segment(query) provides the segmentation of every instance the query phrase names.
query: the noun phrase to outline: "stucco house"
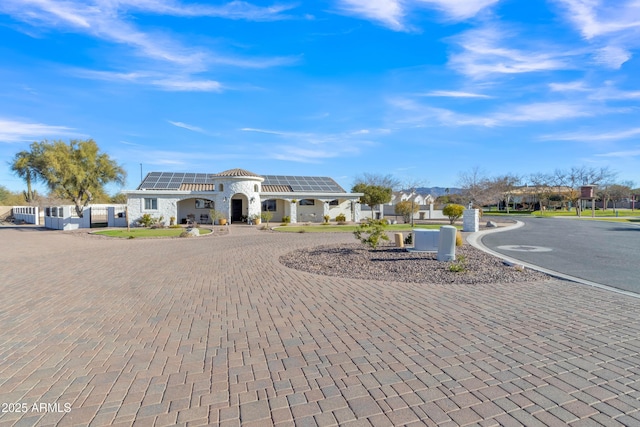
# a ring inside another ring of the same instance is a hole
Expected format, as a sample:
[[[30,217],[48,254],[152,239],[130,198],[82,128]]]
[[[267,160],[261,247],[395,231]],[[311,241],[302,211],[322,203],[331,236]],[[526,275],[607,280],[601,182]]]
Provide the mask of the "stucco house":
[[[255,215],[260,215],[263,210],[273,212],[273,222],[279,222],[287,215],[292,223],[301,222],[322,222],[325,215],[329,215],[332,220],[339,214],[345,214],[347,221],[360,221],[360,206],[359,199],[362,193],[348,193],[330,177],[268,175],[259,175],[243,169],[232,169],[217,173],[190,173],[156,172],[148,173],[136,190],[122,191],[128,196],[127,206],[130,225],[134,225],[141,216],[147,213],[156,218],[162,216],[167,223],[171,217],[176,218],[176,223],[186,223],[189,218],[201,223],[211,223],[210,210],[214,209],[222,213],[227,220],[233,223],[245,221]]]

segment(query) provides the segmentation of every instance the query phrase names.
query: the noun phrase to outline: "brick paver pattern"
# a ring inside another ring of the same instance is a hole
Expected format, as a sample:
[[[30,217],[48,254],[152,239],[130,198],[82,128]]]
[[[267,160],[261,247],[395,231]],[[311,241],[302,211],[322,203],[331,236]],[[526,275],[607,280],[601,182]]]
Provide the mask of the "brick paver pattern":
[[[422,284],[356,280],[316,275],[289,269],[278,263],[278,256],[294,249],[330,243],[356,242],[350,234],[274,233],[233,225],[228,235],[192,239],[120,240],[28,228],[0,228],[0,383],[0,426],[128,426],[209,425],[232,426],[384,426],[401,425],[478,426],[640,425],[640,299],[562,281],[483,285]]]

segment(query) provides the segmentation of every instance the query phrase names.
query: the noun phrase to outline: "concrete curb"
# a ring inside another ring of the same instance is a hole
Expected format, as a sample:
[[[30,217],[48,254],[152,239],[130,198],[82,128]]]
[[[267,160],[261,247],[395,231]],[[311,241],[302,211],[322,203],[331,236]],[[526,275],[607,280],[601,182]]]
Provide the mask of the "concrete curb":
[[[523,222],[516,220],[516,224],[491,230],[485,230],[473,233],[467,236],[466,241],[472,246],[489,254],[511,263],[520,265],[549,275],[557,278],[574,282],[584,285],[590,286],[636,298],[640,298],[639,294],[619,289],[609,286],[551,270],[516,259],[490,249],[483,244],[481,240],[487,234],[499,232],[503,232],[517,229],[524,226]]]

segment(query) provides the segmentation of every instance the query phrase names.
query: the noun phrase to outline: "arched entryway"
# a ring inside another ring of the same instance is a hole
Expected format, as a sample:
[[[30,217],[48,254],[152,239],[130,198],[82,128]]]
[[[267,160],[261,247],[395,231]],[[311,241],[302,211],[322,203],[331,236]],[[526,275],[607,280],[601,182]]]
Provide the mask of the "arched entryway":
[[[230,214],[231,222],[245,222],[247,218],[248,214],[249,198],[244,194],[240,193],[236,193],[231,197],[230,204]]]

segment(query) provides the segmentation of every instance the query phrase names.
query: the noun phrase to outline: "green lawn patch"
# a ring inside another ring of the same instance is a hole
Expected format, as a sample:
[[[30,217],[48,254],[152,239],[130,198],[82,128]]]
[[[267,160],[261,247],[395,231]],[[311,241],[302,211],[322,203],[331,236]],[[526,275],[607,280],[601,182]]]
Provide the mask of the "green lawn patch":
[[[160,228],[156,229],[140,228],[136,228],[129,231],[125,229],[118,229],[101,231],[93,233],[112,237],[125,238],[143,238],[166,237],[177,237],[186,229],[182,228]],[[211,229],[201,228],[199,230],[201,235],[211,233]]]
[[[615,211],[611,208],[606,210],[595,210],[595,216],[601,218],[608,218],[625,217],[629,216],[634,217],[640,217],[640,210],[620,209],[617,210],[617,216]],[[571,211],[547,211],[543,213],[536,211],[532,213],[532,215],[539,216],[550,217],[554,216],[559,217],[573,217],[578,218],[574,209]],[[591,209],[583,210],[581,217],[584,218],[591,217],[592,213]]]

